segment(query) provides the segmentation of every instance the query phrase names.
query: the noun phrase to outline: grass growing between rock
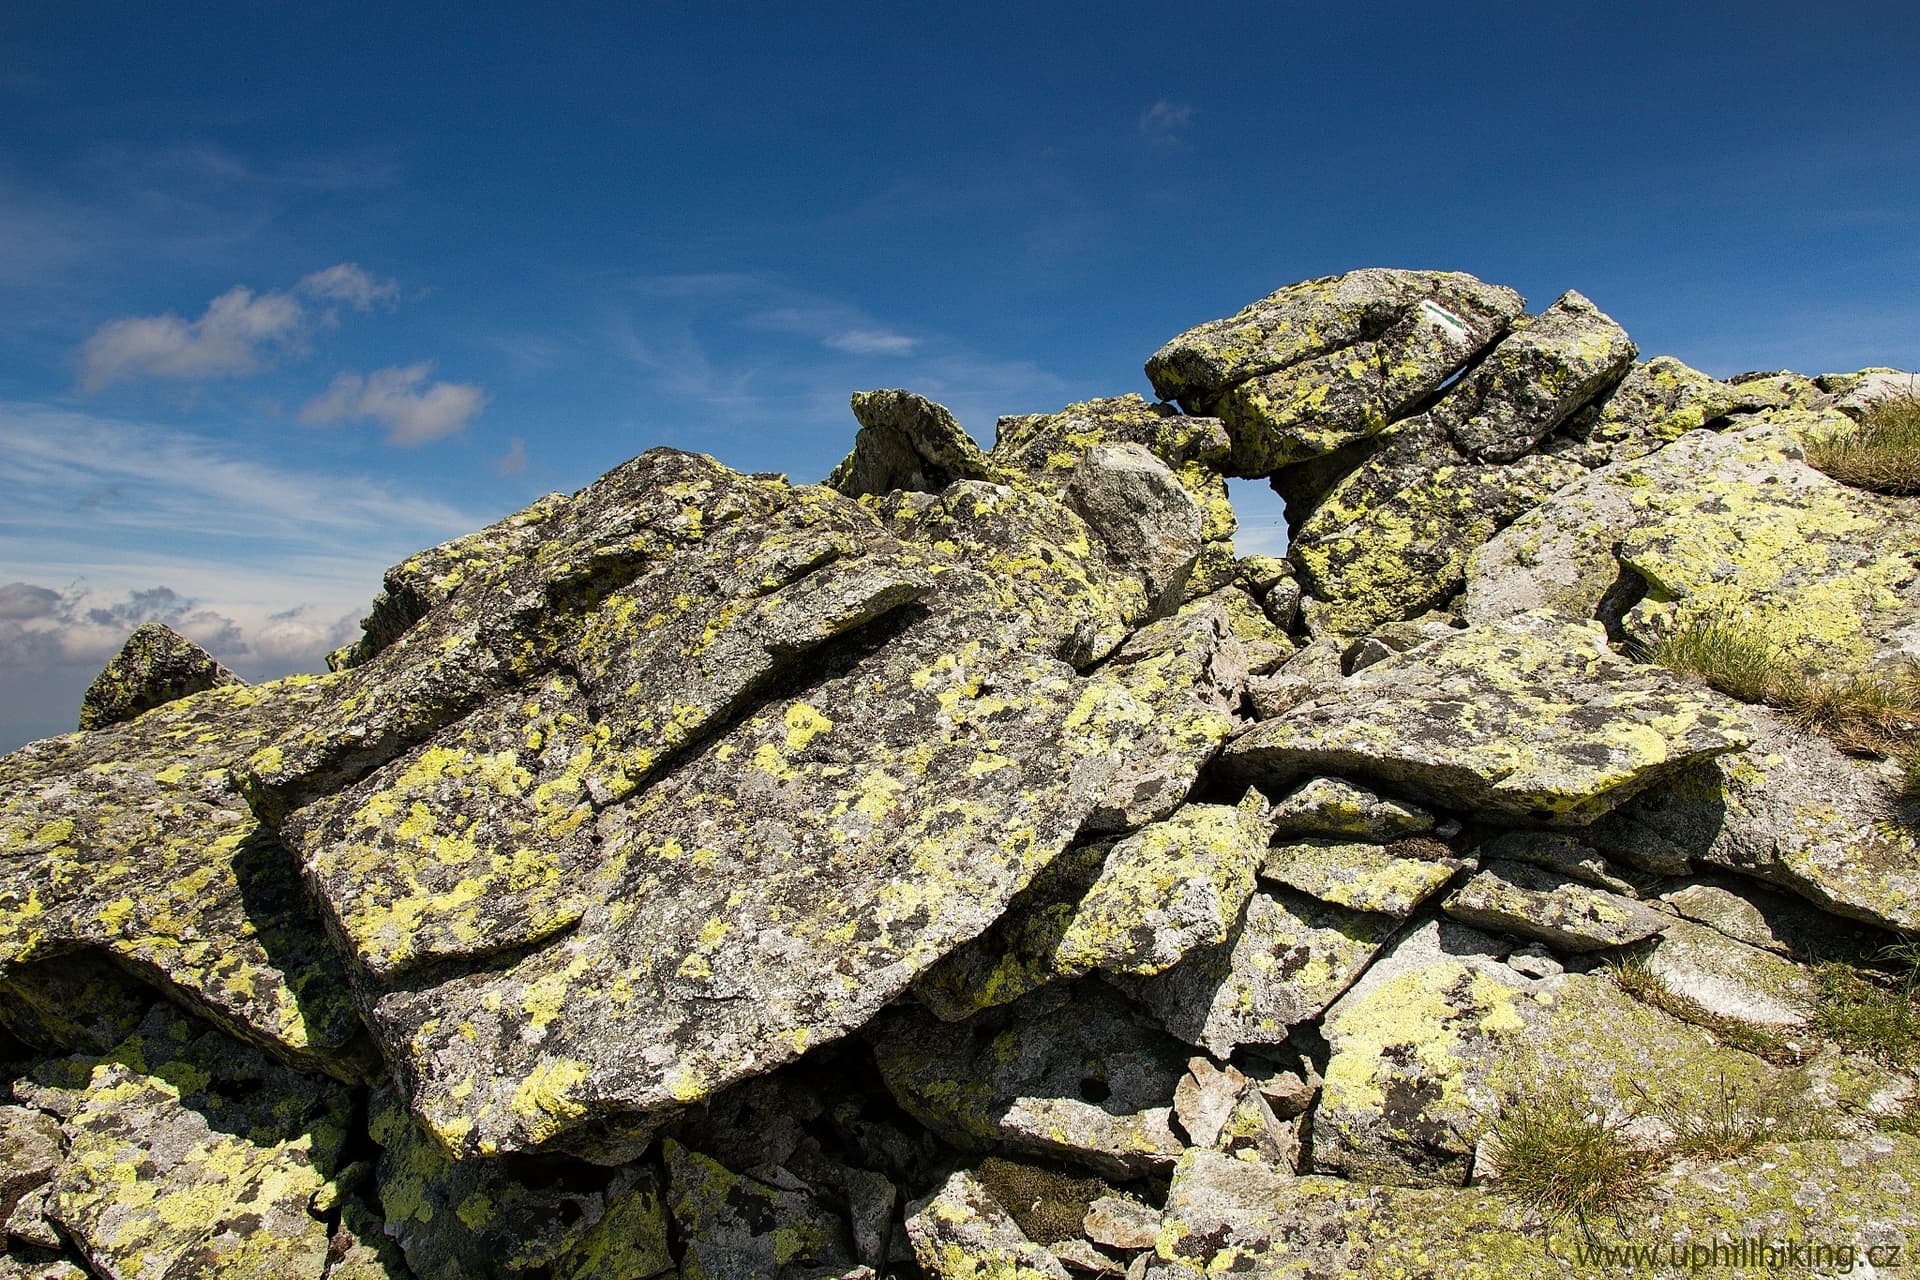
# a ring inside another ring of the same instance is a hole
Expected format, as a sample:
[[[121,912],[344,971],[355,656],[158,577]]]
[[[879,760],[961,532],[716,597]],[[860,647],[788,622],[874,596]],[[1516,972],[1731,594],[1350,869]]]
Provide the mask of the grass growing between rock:
[[[1731,620],[1699,620],[1650,645],[1640,646],[1636,657],[1663,665],[1739,700],[1774,707],[1800,727],[1823,734],[1844,752],[1897,759],[1907,770],[1909,793],[1920,795],[1920,666],[1910,662],[1889,671],[1839,675],[1801,669],[1757,624]]]
[[[1920,979],[1920,944],[1908,942],[1887,949],[1880,958],[1907,963],[1905,977],[1876,973],[1840,963],[1825,963],[1815,969],[1821,997],[1816,1020],[1825,1034],[1844,1047],[1873,1054],[1896,1067],[1910,1069],[1920,1066],[1920,999],[1916,999],[1916,986]]]
[[[1586,1230],[1595,1215],[1619,1215],[1642,1199],[1654,1183],[1656,1162],[1648,1148],[1626,1132],[1627,1119],[1609,1117],[1575,1086],[1563,1083],[1500,1111],[1491,1130],[1493,1157],[1499,1171],[1498,1190],[1554,1221],[1572,1217]]]
[[[1808,1048],[1785,1034],[1717,1014],[1687,996],[1673,991],[1646,966],[1644,953],[1613,962],[1607,970],[1614,981],[1628,994],[1673,1016],[1710,1032],[1724,1044],[1777,1064],[1798,1064],[1809,1056]]]
[[[1920,396],[1910,393],[1887,396],[1872,402],[1852,431],[1807,439],[1805,446],[1808,463],[1843,483],[1881,493],[1904,496],[1920,494]]]

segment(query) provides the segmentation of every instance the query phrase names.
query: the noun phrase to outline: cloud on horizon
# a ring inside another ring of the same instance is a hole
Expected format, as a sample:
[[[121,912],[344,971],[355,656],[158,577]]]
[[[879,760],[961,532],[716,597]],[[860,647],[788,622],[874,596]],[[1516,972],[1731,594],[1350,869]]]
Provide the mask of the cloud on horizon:
[[[397,281],[373,276],[356,263],[344,262],[305,276],[298,286],[301,292],[320,299],[346,303],[356,311],[369,312],[377,301],[391,305],[397,302],[400,290]]]

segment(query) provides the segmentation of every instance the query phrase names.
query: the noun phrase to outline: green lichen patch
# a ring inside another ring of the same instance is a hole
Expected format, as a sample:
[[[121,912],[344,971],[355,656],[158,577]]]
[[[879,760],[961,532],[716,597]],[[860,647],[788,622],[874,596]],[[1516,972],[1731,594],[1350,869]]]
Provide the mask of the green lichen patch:
[[[296,1280],[320,1280],[327,1260],[328,1229],[308,1212],[308,1202],[330,1178],[347,1132],[348,1106],[344,1090],[296,1074],[196,1021],[159,1007],[137,1032],[102,1058],[71,1059],[41,1068],[35,1098],[59,1114],[69,1150],[52,1192],[51,1214],[100,1273],[132,1280],[159,1280],[188,1275],[233,1280],[269,1275]]]
[[[1376,912],[1402,919],[1454,878],[1464,864],[1454,859],[1425,859],[1398,854],[1392,846],[1311,838],[1278,842],[1268,851],[1260,868],[1261,878],[1282,884],[1330,904],[1358,911]]]
[[[1283,890],[1254,892],[1228,943],[1191,953],[1180,965],[1153,977],[1127,980],[1124,986],[1176,1037],[1225,1059],[1240,1045],[1275,1045],[1285,1042],[1293,1028],[1319,1017],[1361,973],[1393,933],[1397,923],[1391,916],[1330,905]]]

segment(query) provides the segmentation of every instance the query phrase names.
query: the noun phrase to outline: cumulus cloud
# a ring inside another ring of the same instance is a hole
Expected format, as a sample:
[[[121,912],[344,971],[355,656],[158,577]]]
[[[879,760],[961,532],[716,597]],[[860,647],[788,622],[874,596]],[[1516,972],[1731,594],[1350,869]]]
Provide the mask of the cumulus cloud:
[[[62,594],[51,589],[20,582],[0,585],[0,621],[25,621],[55,616],[62,603]]]
[[[1183,135],[1192,123],[1195,113],[1193,106],[1162,99],[1156,101],[1143,112],[1138,121],[1139,134],[1152,145],[1164,147],[1176,146],[1183,141]]]
[[[370,311],[376,302],[390,305],[399,298],[399,286],[395,280],[376,277],[353,262],[344,262],[307,275],[301,281],[298,288],[308,296],[347,304],[357,311]]]
[[[373,420],[385,425],[389,442],[404,445],[422,444],[458,432],[486,404],[486,394],[478,384],[427,382],[434,368],[428,361],[412,365],[382,369],[363,377],[353,372],[338,375],[324,394],[305,405],[298,416],[306,424],[324,424],[352,420]]]
[[[505,454],[496,460],[496,471],[502,475],[513,475],[522,473],[526,470],[528,461],[524,438],[513,437]]]
[[[137,377],[202,378],[245,376],[259,369],[268,350],[297,341],[305,324],[301,303],[286,293],[269,292],[257,295],[244,286],[236,286],[212,300],[202,317],[190,321],[174,313],[114,320],[100,327],[83,346],[80,356],[82,388],[90,393],[115,382]]]

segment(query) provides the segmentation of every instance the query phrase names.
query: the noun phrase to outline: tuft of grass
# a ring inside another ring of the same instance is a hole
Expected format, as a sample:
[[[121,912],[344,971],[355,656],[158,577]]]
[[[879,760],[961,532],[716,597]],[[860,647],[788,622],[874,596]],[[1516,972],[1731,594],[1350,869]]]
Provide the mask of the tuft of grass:
[[[1878,957],[1910,965],[1903,978],[1829,961],[1815,968],[1821,997],[1817,1017],[1824,1034],[1845,1047],[1872,1054],[1903,1070],[1920,1067],[1920,1000],[1916,1000],[1916,981],[1920,979],[1920,947],[1911,941],[1886,949]]]
[[[1041,1165],[994,1156],[982,1161],[974,1173],[1030,1240],[1043,1245],[1081,1237],[1085,1215],[1094,1201],[1115,1191],[1100,1179],[1075,1177]]]
[[[1721,1074],[1716,1093],[1703,1103],[1654,1102],[1642,1094],[1652,1113],[1658,1115],[1673,1133],[1667,1149],[1671,1155],[1716,1160],[1746,1155],[1767,1140],[1830,1135],[1830,1125],[1817,1135],[1808,1131],[1804,1118],[1788,1092],[1778,1088],[1753,1092],[1745,1096]]]
[[[1607,1116],[1578,1087],[1562,1083],[1503,1108],[1491,1126],[1492,1154],[1499,1170],[1498,1190],[1556,1222],[1571,1216],[1587,1231],[1591,1218],[1608,1213],[1616,1217],[1642,1199],[1652,1186],[1661,1161],[1654,1151],[1625,1132],[1626,1119]]]
[[[1808,463],[1845,484],[1882,493],[1901,496],[1920,494],[1920,396],[1911,391],[1881,398],[1870,404],[1852,430],[1810,438],[1804,443]]]
[[[1634,655],[1641,660],[1656,662],[1741,701],[1767,705],[1780,710],[1795,726],[1825,735],[1843,752],[1897,759],[1908,773],[1904,797],[1920,799],[1920,664],[1911,660],[1888,670],[1842,675],[1810,672],[1796,665],[1757,624],[1729,619],[1701,619],[1652,644],[1639,646]]]

